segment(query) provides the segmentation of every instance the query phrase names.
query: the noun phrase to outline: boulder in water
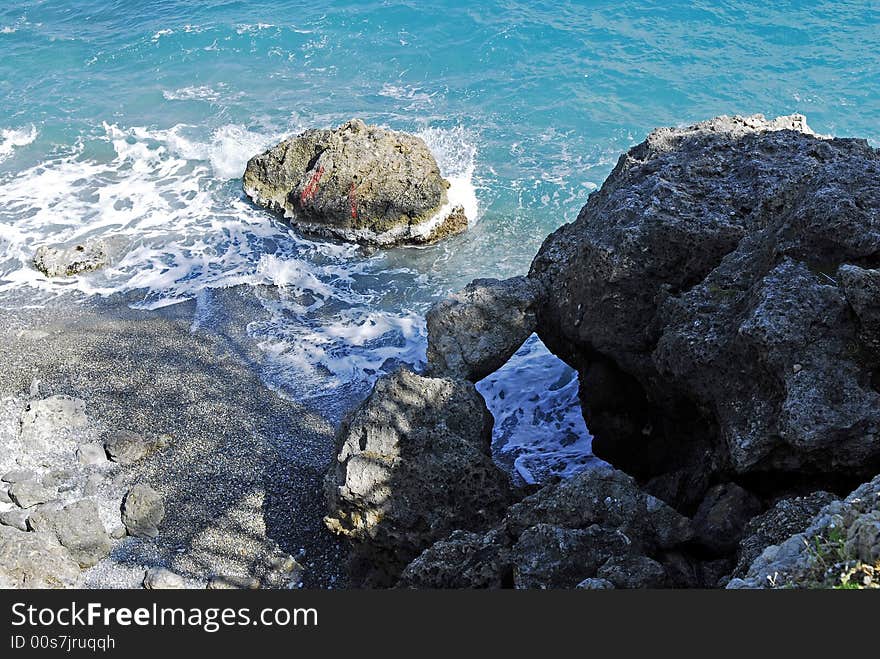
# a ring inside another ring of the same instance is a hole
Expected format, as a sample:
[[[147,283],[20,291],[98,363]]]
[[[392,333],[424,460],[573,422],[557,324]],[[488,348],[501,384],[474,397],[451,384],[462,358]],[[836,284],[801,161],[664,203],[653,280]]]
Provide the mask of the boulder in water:
[[[465,229],[468,222],[462,207],[450,205],[447,193],[450,184],[441,175],[437,162],[423,140],[410,134],[385,129],[354,119],[333,130],[311,130],[287,139],[249,161],[243,178],[243,188],[255,203],[281,215],[306,232],[376,246],[429,243]]]

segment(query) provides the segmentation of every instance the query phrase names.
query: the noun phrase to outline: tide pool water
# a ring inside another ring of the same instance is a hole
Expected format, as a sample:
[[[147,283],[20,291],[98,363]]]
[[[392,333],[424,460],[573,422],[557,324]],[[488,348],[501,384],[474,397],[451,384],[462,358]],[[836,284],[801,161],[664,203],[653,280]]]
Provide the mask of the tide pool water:
[[[285,395],[326,400],[338,391],[360,396],[377,376],[401,363],[420,365],[424,359],[424,313],[432,302],[476,277],[523,274],[545,236],[577,213],[623,152],[656,126],[689,123],[722,114],[762,112],[767,115],[803,112],[817,132],[880,139],[880,2],[516,2],[368,2],[22,0],[0,8],[0,306],[39,305],[55,295],[126,293],[137,307],[154,308],[195,298],[203,314],[213,288],[248,285],[268,313],[248,326],[249,336],[266,354],[265,382]],[[353,117],[423,136],[475,222],[467,233],[435,246],[365,254],[354,246],[307,239],[252,206],[242,194],[239,180],[248,158],[290,133],[338,124]],[[496,448],[527,481],[569,474],[590,463],[589,436],[578,409],[576,376],[533,337],[506,367],[479,385],[496,418]],[[114,257],[111,267],[87,277],[48,281],[29,265],[37,245],[104,237]]]

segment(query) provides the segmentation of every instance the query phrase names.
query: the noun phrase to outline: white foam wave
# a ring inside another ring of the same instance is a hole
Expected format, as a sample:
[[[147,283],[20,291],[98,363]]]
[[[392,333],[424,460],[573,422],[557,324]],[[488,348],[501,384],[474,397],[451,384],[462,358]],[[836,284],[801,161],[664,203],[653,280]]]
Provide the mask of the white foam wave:
[[[35,126],[32,125],[27,128],[13,129],[0,129],[0,162],[2,162],[13,154],[15,148],[31,144],[38,137],[38,132]]]
[[[578,397],[578,380],[576,372],[549,352],[537,336],[533,334],[503,367],[477,384],[495,418],[492,447],[503,462],[510,460],[517,474],[527,483],[543,483],[558,477],[566,478],[582,470],[603,463],[592,455],[591,446],[592,438],[584,422]]]
[[[173,91],[163,90],[163,97],[167,100],[199,100],[211,102],[215,102],[221,99],[221,93],[206,85],[200,86],[190,86],[177,89]]]
[[[480,210],[473,178],[476,166],[477,150],[473,136],[461,126],[450,129],[428,128],[417,133],[424,141],[435,157],[442,174],[451,184],[447,193],[451,207],[463,205],[466,215],[472,224],[478,220]]]

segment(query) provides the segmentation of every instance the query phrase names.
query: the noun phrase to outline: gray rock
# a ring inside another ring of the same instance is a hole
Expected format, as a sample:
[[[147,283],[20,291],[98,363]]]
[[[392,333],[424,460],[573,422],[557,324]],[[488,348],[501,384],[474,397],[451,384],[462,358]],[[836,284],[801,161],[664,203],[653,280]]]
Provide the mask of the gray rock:
[[[85,402],[79,399],[62,395],[58,395],[39,400],[31,401],[22,415],[20,422],[21,426],[21,438],[26,448],[34,450],[45,450],[51,440],[59,433],[82,427],[87,424],[87,417],[85,413]]]
[[[214,576],[207,582],[207,589],[218,589],[222,590],[231,589],[245,589],[252,590],[261,588],[259,580],[253,577],[240,577],[218,576]]]
[[[634,555],[612,556],[605,564],[600,567],[597,573],[597,577],[611,582],[615,588],[623,589],[661,588],[667,585],[667,575],[664,566],[657,561],[646,556]]]
[[[49,534],[29,533],[6,526],[0,526],[0,584],[7,588],[67,588],[73,586],[80,572],[78,564],[73,560],[68,551]]]
[[[155,441],[144,437],[140,434],[125,430],[116,430],[107,434],[104,443],[104,447],[111,460],[119,464],[127,465],[132,464],[144,458],[157,449],[157,445]]]
[[[342,423],[337,438],[337,459],[326,478],[329,515],[324,519],[329,529],[354,541],[355,555],[365,569],[364,580],[377,585],[393,583],[402,568],[425,548],[457,529],[470,530],[485,528],[500,517],[509,499],[508,480],[489,457],[493,419],[484,402],[470,382],[421,377],[404,368],[379,379],[369,397]]]
[[[522,587],[527,588],[575,587],[585,579],[596,577],[600,567],[615,558],[636,560],[637,573],[647,585],[656,574],[638,557],[649,557],[658,562],[668,553],[686,545],[694,537],[690,521],[655,498],[642,492],[631,477],[611,468],[581,472],[567,480],[547,486],[512,506],[498,526],[483,534],[457,532],[430,547],[406,567],[399,582],[399,586],[414,588]]]
[[[0,503],[12,503],[12,500],[8,493],[8,485],[4,483],[0,485]]]
[[[447,196],[448,182],[442,178],[435,159],[421,138],[368,125],[356,119],[333,130],[310,130],[288,139],[249,161],[243,179],[244,190],[255,203],[282,215],[306,231],[366,244],[383,245],[430,242],[466,227],[467,220],[460,207],[450,208]]]
[[[80,464],[91,466],[99,466],[108,462],[107,456],[105,448],[101,444],[93,443],[86,443],[80,445],[77,450],[77,458]]]
[[[69,491],[69,485],[75,474],[71,469],[54,469],[44,474],[41,481],[44,486],[48,488],[57,488],[61,491]]]
[[[22,509],[13,509],[8,511],[0,513],[0,525],[8,526],[23,531],[28,531],[28,517],[31,511]]]
[[[628,553],[630,541],[623,533],[616,529],[606,529],[597,524],[584,529],[572,529],[546,524],[539,524],[525,530],[514,545],[511,552],[515,587],[519,589],[574,588],[585,579],[596,574],[599,567],[613,556]]]
[[[83,492],[84,496],[91,497],[99,493],[105,482],[104,477],[98,473],[93,473],[87,477],[83,487]]]
[[[428,372],[439,377],[458,377],[476,382],[500,368],[536,329],[536,311],[542,295],[542,289],[535,281],[522,277],[514,277],[506,280],[479,279],[472,282],[462,291],[434,305],[427,314],[428,343],[427,354]]]
[[[35,480],[14,483],[9,489],[9,494],[14,503],[22,508],[30,508],[36,505],[46,503],[56,496],[54,489],[47,488]]]
[[[2,480],[3,482],[15,484],[19,482],[35,480],[36,478],[36,473],[30,470],[16,469],[18,470],[12,470],[3,475]]]
[[[717,554],[730,554],[738,545],[749,521],[761,511],[762,507],[759,499],[735,483],[724,483],[711,488],[695,514],[693,520],[696,540],[702,545]]]
[[[577,589],[594,590],[607,590],[615,588],[614,584],[606,579],[591,577],[584,580],[577,585]]]
[[[860,330],[860,339],[868,346],[875,351],[880,351],[880,270],[874,269],[866,269],[853,265],[846,265],[839,267],[837,277],[846,298],[858,318]]]
[[[164,518],[165,512],[164,504],[161,495],[148,485],[140,483],[130,489],[124,497],[122,505],[122,520],[129,534],[136,537],[149,538],[156,537],[159,533],[158,528]]]
[[[820,491],[805,497],[797,497],[782,499],[767,511],[751,520],[746,527],[739,549],[737,564],[732,574],[736,578],[744,577],[750,566],[763,552],[768,546],[780,544],[791,536],[805,530],[821,509],[837,499],[834,495]]]
[[[151,568],[146,571],[143,583],[144,588],[152,590],[179,589],[187,589],[188,587],[185,579],[181,576],[165,568]]]
[[[834,500],[826,505],[798,532],[777,544],[767,546],[749,567],[744,576],[733,579],[727,584],[727,589],[806,587],[810,588],[839,586],[839,579],[861,561],[869,566],[880,557],[880,529],[877,525],[880,520],[880,475],[855,490],[842,501]]]
[[[70,276],[85,272],[97,270],[107,265],[109,261],[106,244],[101,239],[77,244],[70,247],[58,246],[42,246],[38,248],[34,257],[34,266],[49,277]]]
[[[123,524],[119,524],[111,529],[109,534],[112,539],[117,540],[123,539],[127,534],[127,529]]]
[[[880,460],[880,395],[872,384],[877,352],[864,339],[875,319],[868,310],[876,277],[840,267],[872,261],[880,251],[880,153],[863,140],[823,138],[812,133],[800,115],[768,121],[761,117],[720,117],[691,127],[658,129],[622,157],[602,188],[591,196],[576,220],[547,237],[529,272],[548,292],[539,313],[538,334],[547,346],[579,371],[582,400],[595,454],[644,481],[657,479],[650,490],[677,505],[697,505],[713,480],[725,474],[792,474],[820,479],[848,469],[850,476],[870,478],[869,466]]]
[[[92,567],[109,554],[111,547],[110,538],[101,521],[97,504],[91,500],[80,500],[64,506],[41,506],[29,516],[29,524],[33,531],[53,534],[60,544],[66,548],[82,568]]]

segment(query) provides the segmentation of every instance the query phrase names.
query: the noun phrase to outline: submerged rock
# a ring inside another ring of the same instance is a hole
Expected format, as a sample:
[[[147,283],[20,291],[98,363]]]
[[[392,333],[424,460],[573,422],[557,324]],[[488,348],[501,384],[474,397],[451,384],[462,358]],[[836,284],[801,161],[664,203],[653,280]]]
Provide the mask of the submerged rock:
[[[337,459],[326,478],[329,513],[325,520],[329,529],[352,540],[364,581],[375,585],[391,585],[403,567],[429,545],[457,529],[471,530],[484,529],[497,520],[510,500],[507,477],[495,466],[489,454],[493,417],[471,383],[449,379],[421,377],[404,368],[379,379],[369,397],[344,421],[337,436]]]
[[[254,202],[283,216],[305,231],[355,242],[383,246],[404,243],[427,243],[466,229],[467,220],[461,207],[452,208],[447,197],[448,182],[442,177],[436,161],[423,140],[415,136],[367,125],[361,120],[354,119],[333,130],[310,130],[284,141],[249,161],[243,179],[244,190]]]
[[[99,269],[107,265],[109,261],[106,244],[101,239],[77,244],[71,247],[55,246],[42,246],[38,248],[34,257],[34,266],[49,277],[69,276]]]
[[[122,503],[122,521],[130,535],[137,537],[148,538],[156,537],[159,533],[158,528],[164,518],[165,512],[164,504],[161,495],[148,485],[140,483],[130,489],[125,496]]]
[[[596,455],[650,484],[649,489],[672,503],[695,508],[712,482],[734,474],[758,474],[755,483],[771,494],[781,474],[818,483],[846,471],[848,477],[869,477],[880,463],[880,399],[876,375],[880,358],[876,349],[876,277],[847,266],[872,267],[880,255],[880,152],[859,139],[829,139],[812,133],[798,114],[769,121],[759,116],[721,117],[686,128],[660,128],[622,157],[600,190],[592,194],[576,220],[547,237],[529,272],[548,291],[538,317],[538,332],[547,347],[579,370],[582,402]]]
[[[543,291],[535,281],[522,277],[514,277],[506,280],[479,279],[472,282],[463,290],[436,304],[429,311],[426,318],[428,333],[427,359],[429,373],[441,377],[460,377],[474,382],[479,381],[505,364],[535,330],[537,309]]]
[[[0,526],[0,588],[65,588],[73,586],[80,572],[79,566],[66,549],[58,543],[56,539],[48,534],[24,532],[7,526]]]
[[[617,470],[598,469],[582,472],[565,481],[546,486],[534,494],[511,506],[499,525],[485,533],[454,533],[429,548],[407,566],[398,585],[406,587],[431,588],[515,587],[522,588],[575,588],[587,579],[603,578],[620,587],[653,587],[670,583],[662,563],[667,553],[686,544],[694,536],[690,521],[659,500],[641,491],[632,478]]]

